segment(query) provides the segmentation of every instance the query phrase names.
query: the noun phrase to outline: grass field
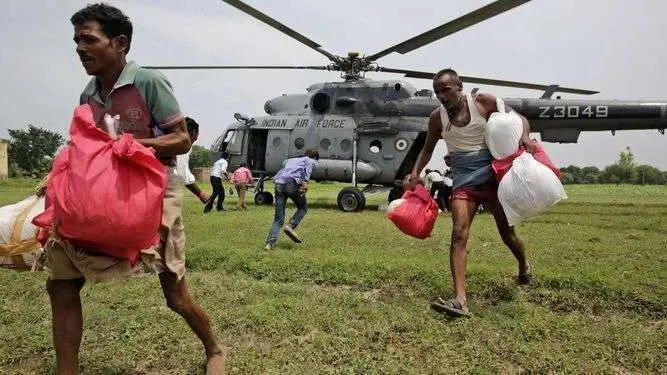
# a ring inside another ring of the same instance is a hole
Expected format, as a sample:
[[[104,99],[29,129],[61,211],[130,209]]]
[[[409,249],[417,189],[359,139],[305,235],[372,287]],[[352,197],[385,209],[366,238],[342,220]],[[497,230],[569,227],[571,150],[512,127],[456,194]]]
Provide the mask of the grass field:
[[[276,252],[264,252],[263,245],[272,217],[272,207],[250,205],[249,211],[201,214],[202,207],[187,191],[184,213],[188,238],[188,281],[195,297],[210,313],[217,335],[232,351],[226,368],[230,374],[402,374],[475,373],[667,373],[667,186],[567,186],[568,198],[543,215],[518,225],[518,232],[527,245],[538,285],[530,291],[518,289],[513,282],[517,265],[502,244],[489,214],[476,217],[469,244],[468,289],[473,317],[452,321],[429,312],[428,301],[438,294],[452,295],[448,258],[451,217],[442,215],[431,238],[421,241],[402,236],[376,207],[385,200],[385,194],[370,197],[368,210],[356,214],[342,213],[334,207],[339,184],[313,184],[309,195],[311,209],[298,231],[305,243],[296,246],[283,235]],[[200,374],[204,358],[201,346],[182,320],[166,307],[155,275],[83,287],[85,328],[80,358],[82,374]],[[20,273],[0,269],[0,374],[54,374],[55,359],[51,341],[50,307],[44,289],[45,273]],[[0,205],[14,202],[28,194],[35,180],[0,181]],[[228,209],[237,200],[229,196]]]

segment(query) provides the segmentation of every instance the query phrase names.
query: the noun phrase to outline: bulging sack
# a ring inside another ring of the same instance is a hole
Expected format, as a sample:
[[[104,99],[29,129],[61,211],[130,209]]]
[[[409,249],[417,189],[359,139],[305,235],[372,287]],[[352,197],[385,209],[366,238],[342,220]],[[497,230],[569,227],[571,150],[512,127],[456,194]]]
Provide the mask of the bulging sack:
[[[521,146],[517,152],[503,159],[496,159],[492,160],[492,169],[498,181],[501,181],[503,177],[510,169],[515,159],[525,152],[525,147]],[[532,155],[534,159],[551,169],[556,176],[560,178],[562,173],[561,173],[560,169],[555,166],[542,146],[541,143],[538,142]]]
[[[415,238],[424,239],[430,236],[438,216],[438,207],[435,201],[430,195],[423,185],[417,185],[414,191],[409,190],[404,193],[402,197],[402,202],[399,201],[386,215],[400,231]]]
[[[96,127],[91,108],[87,104],[76,108],[70,129],[71,143],[55,158],[47,188],[47,210],[32,222],[49,231],[56,220],[57,235],[70,241],[75,246],[90,248],[105,254],[134,261],[138,258],[140,250],[151,247],[159,241],[158,230],[162,219],[163,199],[166,187],[166,169],[155,157],[152,150],[141,145],[129,134],[123,134],[116,142],[104,131]]]
[[[499,183],[498,190],[498,197],[510,225],[515,225],[527,218],[541,214],[559,201],[568,198],[560,181],[551,169],[534,159],[531,154],[524,152],[514,160],[512,166]]]
[[[503,159],[513,154],[518,150],[521,137],[523,133],[523,124],[521,119],[516,112],[505,113],[505,106],[501,99],[497,99],[497,105],[499,112],[493,112],[490,116],[485,129],[485,140],[490,152],[495,159]]]
[[[33,195],[15,204],[0,207],[0,267],[23,270],[36,270],[40,268],[38,260],[42,253],[42,248],[40,244],[36,239],[38,228],[31,223],[32,219],[40,213],[44,211],[44,198]]]

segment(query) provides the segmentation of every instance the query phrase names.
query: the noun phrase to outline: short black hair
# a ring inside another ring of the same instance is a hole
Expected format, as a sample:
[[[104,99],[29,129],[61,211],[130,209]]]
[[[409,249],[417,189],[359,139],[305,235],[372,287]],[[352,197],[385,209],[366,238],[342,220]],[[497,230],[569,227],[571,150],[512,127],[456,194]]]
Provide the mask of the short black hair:
[[[317,149],[313,148],[306,149],[304,155],[313,159],[318,160],[319,160],[319,152]]]
[[[437,80],[438,79],[442,76],[448,74],[446,75],[451,75],[455,77],[458,81],[459,79],[458,73],[454,70],[450,68],[446,68],[437,72],[434,76],[433,80]]]
[[[98,3],[96,4],[90,4],[84,8],[76,12],[70,19],[72,25],[79,26],[88,21],[97,21],[101,26],[105,34],[111,39],[124,34],[128,38],[127,47],[125,53],[129,53],[133,29],[131,21],[120,9],[104,3]]]
[[[186,117],[185,119],[188,133],[200,132],[199,131],[199,124],[193,119],[189,117]]]
[[[230,158],[229,157],[229,153],[225,152],[222,152],[221,154],[221,158],[226,159]]]

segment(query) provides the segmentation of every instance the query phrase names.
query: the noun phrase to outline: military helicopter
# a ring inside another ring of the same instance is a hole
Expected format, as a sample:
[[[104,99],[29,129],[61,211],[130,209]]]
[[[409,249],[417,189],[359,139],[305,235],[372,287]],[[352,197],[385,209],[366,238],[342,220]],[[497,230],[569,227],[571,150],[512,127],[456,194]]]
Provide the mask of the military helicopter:
[[[402,196],[401,181],[411,170],[425,141],[429,114],[440,105],[430,90],[418,90],[410,84],[398,80],[376,81],[365,78],[365,72],[386,72],[402,74],[406,77],[432,79],[435,73],[382,67],[375,63],[378,59],[393,52],[404,54],[521,5],[530,0],[498,0],[435,28],[369,56],[350,51],[347,56],[337,56],[325,50],[317,43],[239,0],[223,1],[306,45],[328,58],[331,63],[325,66],[162,66],[148,67],[158,69],[302,69],[339,71],[344,81],[317,83],[307,88],[305,94],[285,95],[268,100],[264,107],[266,115],[252,117],[238,113],[234,115],[235,120],[213,144],[212,152],[228,152],[230,169],[245,161],[258,179],[255,190],[255,204],[272,204],[272,194],[264,189],[264,182],[277,172],[285,159],[301,155],[306,148],[317,147],[320,152],[320,164],[311,177],[315,180],[348,182],[352,185],[342,189],[337,196],[338,207],[345,212],[360,211],[365,207],[365,194],[389,189],[388,201]],[[576,143],[581,131],[610,131],[634,129],[658,129],[663,135],[667,119],[667,102],[600,101],[551,99],[556,92],[590,95],[598,91],[539,84],[465,76],[459,76],[463,82],[469,83],[543,90],[541,98],[506,98],[504,102],[529,119],[532,131],[540,133],[543,142]],[[368,184],[362,189],[357,188],[359,183]]]

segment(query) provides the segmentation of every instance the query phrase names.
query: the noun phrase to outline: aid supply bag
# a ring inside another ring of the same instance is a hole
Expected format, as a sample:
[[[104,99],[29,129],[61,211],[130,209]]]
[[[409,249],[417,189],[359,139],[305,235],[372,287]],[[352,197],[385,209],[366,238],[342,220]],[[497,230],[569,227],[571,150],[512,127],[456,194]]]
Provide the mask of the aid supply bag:
[[[56,229],[58,236],[71,242],[74,246],[116,257],[128,259],[133,263],[138,258],[140,250],[149,248],[159,241],[158,230],[161,222],[163,199],[166,187],[166,169],[155,157],[152,149],[147,148],[136,142],[131,134],[123,134],[115,141],[104,131],[96,127],[91,108],[86,104],[76,108],[70,128],[70,144],[55,158],[47,186],[46,211],[34,219],[33,223],[47,230]]]
[[[497,99],[498,112],[492,113],[489,118],[485,130],[485,140],[488,148],[495,159],[503,159],[513,154],[518,150],[521,137],[523,133],[523,124],[521,119],[518,114],[513,111],[509,113],[505,113],[505,107],[504,103],[501,99]]]
[[[430,195],[423,185],[417,185],[415,190],[408,190],[402,195],[403,202],[398,201],[386,215],[400,231],[415,238],[424,239],[430,236],[438,216],[438,207],[435,201]]]
[[[41,245],[36,239],[38,228],[31,223],[32,219],[40,213],[44,211],[44,198],[33,195],[15,204],[0,207],[0,267],[22,270],[37,270],[42,268],[38,261],[43,251]]]
[[[498,190],[498,197],[510,225],[515,225],[527,218],[541,214],[562,199],[568,198],[558,177],[547,167],[534,159],[531,154],[524,152],[513,161],[512,166],[499,183]]]
[[[497,181],[501,181],[504,175],[509,171],[512,166],[513,161],[525,151],[525,149],[522,145],[517,152],[503,159],[496,159],[492,160],[492,169],[496,177]],[[559,168],[555,166],[540,143],[538,142],[532,155],[535,160],[546,166],[559,178],[560,178],[562,174]]]

